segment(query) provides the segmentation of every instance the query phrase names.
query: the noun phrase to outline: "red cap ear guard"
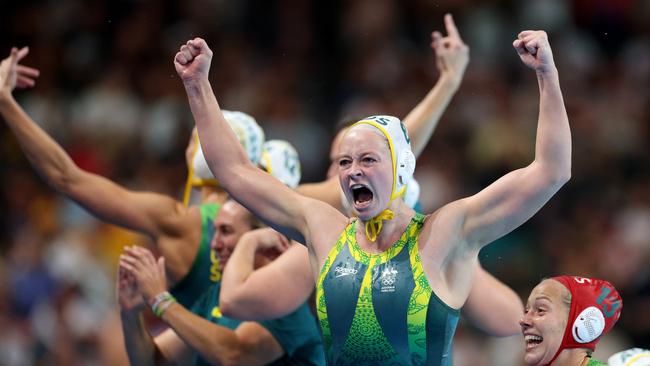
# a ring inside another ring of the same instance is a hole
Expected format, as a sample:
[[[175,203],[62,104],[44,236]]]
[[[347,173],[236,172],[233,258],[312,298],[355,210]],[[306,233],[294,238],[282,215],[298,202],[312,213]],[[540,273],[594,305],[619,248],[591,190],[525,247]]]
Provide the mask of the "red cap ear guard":
[[[568,320],[562,342],[551,363],[555,360],[561,351],[568,348],[586,348],[594,350],[602,335],[608,333],[620,317],[623,303],[618,291],[607,281],[598,279],[573,276],[558,276],[550,279],[560,282],[568,289],[572,297]]]

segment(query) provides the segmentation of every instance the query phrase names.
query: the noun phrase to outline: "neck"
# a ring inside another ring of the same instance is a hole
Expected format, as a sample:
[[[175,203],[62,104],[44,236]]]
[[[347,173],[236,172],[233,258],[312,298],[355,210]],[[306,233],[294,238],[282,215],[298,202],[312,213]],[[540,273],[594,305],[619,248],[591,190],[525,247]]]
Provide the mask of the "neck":
[[[371,242],[366,238],[365,231],[365,221],[359,220],[357,228],[357,240],[361,247],[372,252],[383,252],[397,242],[414,214],[414,211],[406,206],[401,199],[395,199],[387,209],[392,210],[395,216],[392,220],[383,220],[382,228],[375,242]]]
[[[552,364],[552,366],[583,366],[587,364],[589,360],[586,349],[582,348],[571,348],[562,350],[561,352]]]
[[[209,186],[204,186],[200,188],[201,200],[201,204],[210,203],[214,203],[223,204],[228,198],[228,193],[224,190],[222,188]]]

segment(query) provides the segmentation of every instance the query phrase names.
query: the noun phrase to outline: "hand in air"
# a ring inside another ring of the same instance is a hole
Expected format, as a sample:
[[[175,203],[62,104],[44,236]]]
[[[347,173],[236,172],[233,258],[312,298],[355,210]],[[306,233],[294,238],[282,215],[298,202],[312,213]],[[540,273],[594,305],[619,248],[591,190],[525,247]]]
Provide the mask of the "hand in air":
[[[457,29],[451,14],[446,14],[444,19],[447,35],[445,38],[438,30],[431,33],[432,38],[431,47],[435,50],[437,68],[441,74],[446,74],[458,81],[462,80],[466,68],[469,61],[469,47],[463,42]]]
[[[537,31],[527,30],[519,33],[518,38],[513,41],[513,46],[524,64],[538,72],[545,73],[551,71],[555,68],[552,51],[548,39],[546,32],[542,31]]]
[[[179,51],[174,58],[174,64],[177,72],[184,83],[188,82],[197,81],[203,78],[207,79],[213,54],[205,41],[199,37],[194,39],[181,46]]]
[[[0,62],[0,94],[6,96],[11,94],[15,87],[23,89],[33,87],[35,84],[35,80],[39,75],[39,70],[19,64],[20,61],[27,56],[30,48],[26,47],[19,49],[13,47],[9,56]]]

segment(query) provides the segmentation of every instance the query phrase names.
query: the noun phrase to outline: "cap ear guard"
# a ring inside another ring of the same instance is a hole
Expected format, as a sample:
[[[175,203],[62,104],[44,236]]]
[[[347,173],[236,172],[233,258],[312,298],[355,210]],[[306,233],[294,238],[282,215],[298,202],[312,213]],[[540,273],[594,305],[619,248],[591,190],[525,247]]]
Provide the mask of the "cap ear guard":
[[[259,164],[263,169],[286,185],[294,189],[298,186],[301,178],[301,167],[297,151],[291,144],[283,140],[269,140],[264,143],[262,147],[262,158]]]
[[[589,343],[598,338],[603,332],[605,325],[605,319],[602,311],[594,306],[590,306],[582,311],[576,318],[572,326],[572,336],[575,341],[581,344]]]
[[[406,186],[406,190],[404,196],[404,201],[408,207],[413,208],[417,205],[419,197],[420,191],[420,186],[418,182],[412,177]]]

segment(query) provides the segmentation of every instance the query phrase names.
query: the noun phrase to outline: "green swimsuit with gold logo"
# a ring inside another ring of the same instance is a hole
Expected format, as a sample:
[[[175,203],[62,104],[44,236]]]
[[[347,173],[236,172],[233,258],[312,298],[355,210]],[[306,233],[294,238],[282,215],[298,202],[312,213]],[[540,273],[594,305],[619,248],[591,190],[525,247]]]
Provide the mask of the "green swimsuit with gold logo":
[[[316,302],[318,315],[329,365],[450,365],[452,340],[459,318],[459,310],[447,306],[433,292],[424,273],[418,249],[418,237],[426,216],[416,214],[398,241],[384,253],[370,254],[363,251],[356,241],[356,220],[348,225],[326,259],[317,282]]]

